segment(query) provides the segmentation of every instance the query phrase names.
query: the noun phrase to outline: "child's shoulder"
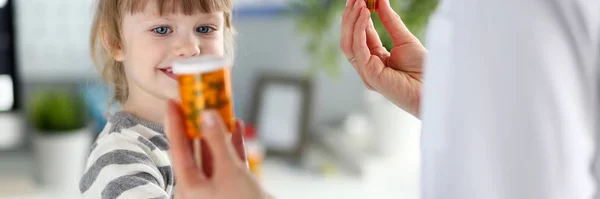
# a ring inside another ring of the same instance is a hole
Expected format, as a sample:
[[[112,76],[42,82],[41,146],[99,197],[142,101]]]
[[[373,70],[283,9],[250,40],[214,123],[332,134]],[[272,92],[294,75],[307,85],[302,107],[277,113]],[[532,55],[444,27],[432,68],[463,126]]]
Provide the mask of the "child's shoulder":
[[[144,183],[153,183],[157,185],[169,195],[172,190],[174,179],[168,152],[167,140],[162,130],[162,127],[158,125],[149,125],[132,115],[125,113],[116,113],[111,117],[91,148],[87,160],[85,172],[80,181],[80,191],[85,194],[90,195],[97,195],[104,194],[104,190],[107,190],[119,193],[123,191],[118,187],[128,185],[133,181],[137,182],[141,180]],[[132,176],[131,173],[145,173],[144,178],[137,176]],[[115,186],[108,186],[111,184]]]
[[[110,117],[102,132],[98,136],[94,145],[101,145],[130,144],[142,146],[150,151],[157,149],[164,151],[168,151],[168,142],[163,130],[163,126],[151,123],[140,119],[126,112],[117,112]]]
[[[133,115],[126,112],[117,112],[109,118],[108,122],[102,133],[110,134],[113,133],[123,133],[127,134],[130,133],[134,133],[145,138],[149,139],[156,136],[160,136],[164,137],[164,129],[162,125],[155,124],[141,119]]]

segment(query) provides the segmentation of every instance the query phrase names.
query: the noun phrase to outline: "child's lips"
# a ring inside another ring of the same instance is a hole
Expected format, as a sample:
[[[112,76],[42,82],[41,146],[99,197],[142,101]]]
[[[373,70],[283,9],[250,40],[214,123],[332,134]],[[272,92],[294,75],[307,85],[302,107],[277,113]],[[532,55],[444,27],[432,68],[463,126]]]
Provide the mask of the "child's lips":
[[[177,76],[172,72],[172,68],[170,67],[166,68],[159,69],[159,70],[169,77],[173,79],[177,79]]]

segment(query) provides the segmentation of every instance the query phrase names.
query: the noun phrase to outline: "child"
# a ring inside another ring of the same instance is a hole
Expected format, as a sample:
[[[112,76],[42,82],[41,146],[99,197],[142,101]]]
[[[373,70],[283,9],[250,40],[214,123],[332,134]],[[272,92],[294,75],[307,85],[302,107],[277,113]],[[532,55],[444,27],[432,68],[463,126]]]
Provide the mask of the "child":
[[[101,63],[99,68],[105,81],[114,89],[114,101],[120,104],[121,110],[112,116],[92,147],[79,188],[85,198],[169,198],[173,196],[175,183],[168,152],[169,148],[162,124],[168,99],[179,99],[178,86],[170,66],[174,59],[203,55],[218,55],[233,58],[233,31],[231,22],[232,4],[231,0],[97,0],[97,7],[91,34],[91,50],[94,60]]]

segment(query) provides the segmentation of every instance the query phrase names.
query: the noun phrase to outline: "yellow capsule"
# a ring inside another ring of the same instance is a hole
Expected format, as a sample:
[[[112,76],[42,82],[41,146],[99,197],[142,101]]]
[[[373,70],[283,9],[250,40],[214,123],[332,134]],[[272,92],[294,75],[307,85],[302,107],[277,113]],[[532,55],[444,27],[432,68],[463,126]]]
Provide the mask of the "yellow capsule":
[[[377,12],[378,10],[378,0],[365,0],[367,7],[371,12]]]

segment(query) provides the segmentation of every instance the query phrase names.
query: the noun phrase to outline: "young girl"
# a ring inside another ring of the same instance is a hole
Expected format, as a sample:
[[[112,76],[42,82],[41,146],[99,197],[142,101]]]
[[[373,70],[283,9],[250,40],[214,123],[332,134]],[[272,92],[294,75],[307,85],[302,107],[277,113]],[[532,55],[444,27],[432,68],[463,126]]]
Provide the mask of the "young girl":
[[[201,55],[213,55],[233,57],[233,30],[231,22],[232,6],[231,0],[98,0],[95,18],[93,22],[91,38],[91,52],[105,80],[115,90],[114,99],[121,107],[120,111],[111,116],[108,123],[92,147],[79,188],[85,198],[169,198],[173,196],[175,183],[170,160],[168,143],[162,125],[168,99],[179,99],[177,82],[171,70],[171,63],[176,59]]]

